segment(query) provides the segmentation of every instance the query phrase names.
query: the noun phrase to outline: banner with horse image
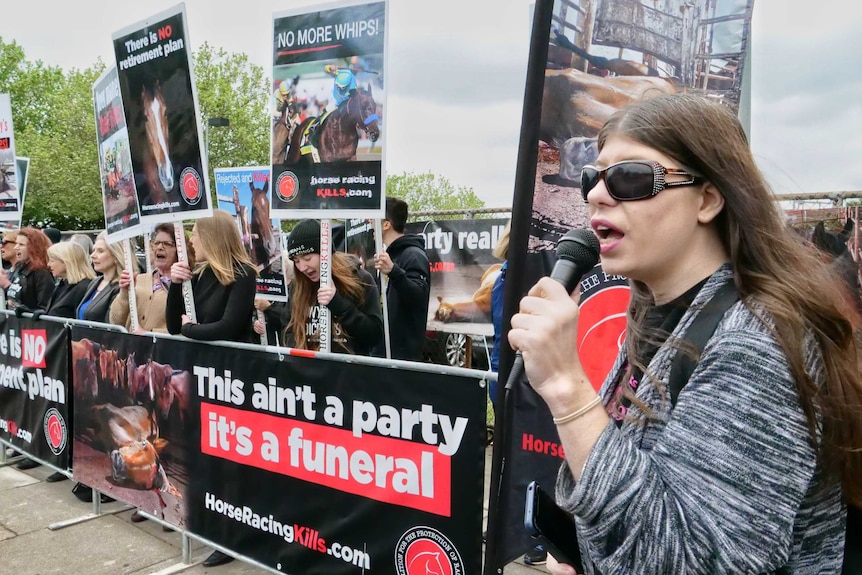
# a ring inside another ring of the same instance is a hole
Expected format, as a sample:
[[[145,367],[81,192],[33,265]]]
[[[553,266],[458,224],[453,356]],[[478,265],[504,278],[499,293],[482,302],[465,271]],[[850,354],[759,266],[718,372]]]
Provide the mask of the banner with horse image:
[[[192,373],[181,368],[184,362],[162,360],[152,338],[110,331],[73,326],[71,339],[73,395],[75,408],[73,462],[73,475],[75,480],[98,489],[114,498],[136,506],[171,524],[184,528],[187,522],[186,497],[195,433],[199,426],[199,413],[190,406],[193,382]]]
[[[215,168],[215,184],[219,207],[234,216],[243,242],[260,275],[257,279],[257,295],[265,299],[286,301],[287,297],[287,282],[283,258],[281,221],[270,217],[271,210],[270,169],[267,165],[254,167],[228,168]]]
[[[286,219],[357,217],[384,218],[384,194],[385,188],[383,118],[385,107],[386,26],[388,15],[388,1],[361,3],[349,0],[313,10],[294,10],[275,14],[273,22],[273,61],[271,157],[273,185],[273,216]]]
[[[140,216],[129,142],[129,136],[124,115],[117,72],[116,68],[112,67],[101,75],[93,85],[93,90],[96,124],[96,134],[102,185],[105,228],[110,243],[139,235],[141,231]]]
[[[22,210],[20,186],[21,178],[17,171],[15,149],[14,129],[12,114],[11,98],[9,94],[0,94],[0,221],[20,222]]]
[[[131,160],[142,223],[148,224],[212,216],[212,209],[198,103],[192,66],[184,3],[180,5],[116,32],[112,36],[118,72],[121,99],[128,131]]]
[[[602,126],[615,111],[638,99],[681,92],[703,94],[736,109],[739,102],[753,1],[665,0],[656,4],[626,0],[537,0],[533,25],[534,48],[529,59],[521,139],[515,187],[503,324],[507,326],[529,288],[554,268],[556,243],[570,228],[587,228],[590,218],[579,189],[581,167],[597,160],[597,135]],[[490,501],[486,573],[492,573],[536,544],[522,527],[526,487],[533,479],[546,486],[553,485],[560,463],[558,435],[546,407],[524,379],[512,389],[498,413],[496,436],[507,440],[495,441],[491,492],[501,494]],[[581,314],[579,323],[578,354],[589,362],[590,380],[598,389],[623,341],[627,300],[625,278],[605,274],[598,266],[582,280]],[[501,349],[500,381],[506,382],[515,354],[506,345]]]
[[[429,329],[444,331],[443,324],[458,323],[491,324],[491,289],[500,271],[502,262],[492,254],[505,230],[508,219],[490,218],[483,219],[449,220],[410,222],[405,227],[405,233],[421,235],[425,241],[425,250],[431,264],[431,289],[429,307]]]
[[[69,332],[61,323],[20,318],[5,313],[0,315],[0,371],[4,375],[0,381],[0,438],[22,451],[61,469],[69,468],[71,448],[70,435],[71,419],[68,367]]]
[[[428,563],[440,573],[477,572],[480,566],[483,499],[485,390],[477,378],[286,355],[159,336],[155,338],[72,327],[76,419],[74,478],[275,570],[319,574],[368,572],[405,575]]]

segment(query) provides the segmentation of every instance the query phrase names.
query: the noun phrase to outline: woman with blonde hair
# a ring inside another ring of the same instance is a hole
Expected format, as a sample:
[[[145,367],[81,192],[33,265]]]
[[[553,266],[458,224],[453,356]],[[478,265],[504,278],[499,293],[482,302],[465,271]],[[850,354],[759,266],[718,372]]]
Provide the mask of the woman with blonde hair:
[[[599,132],[597,161],[582,170],[581,193],[589,208],[591,226],[599,241],[603,272],[629,277],[632,290],[624,345],[598,396],[584,372],[576,349],[579,306],[559,283],[544,277],[527,293],[511,323],[509,342],[522,353],[529,382],[547,404],[566,454],[556,487],[557,501],[574,516],[583,564],[586,573],[781,573],[806,574],[841,573],[845,550],[858,546],[858,540],[845,541],[847,503],[862,503],[862,401],[856,336],[847,315],[841,279],[790,231],[756,163],[738,119],[725,105],[693,94],[646,98],[615,113]],[[685,376],[675,376],[679,353],[693,366]],[[549,561],[549,571],[561,575],[575,570]],[[701,353],[694,350],[694,333],[706,339]],[[701,314],[717,319],[707,331]]]
[[[81,303],[78,307],[76,313],[77,319],[105,323],[109,323],[110,307],[119,290],[119,278],[124,268],[124,252],[118,243],[108,244],[106,231],[101,231],[94,243],[91,258],[94,270],[99,275],[91,281]]]
[[[47,250],[48,260],[48,267],[57,282],[45,315],[69,318],[74,318],[77,307],[82,301],[90,283],[96,276],[85,251],[79,244],[71,242],[62,242],[51,245]]]
[[[192,230],[190,242],[198,262],[192,270],[187,262],[176,262],[171,267],[171,283],[167,298],[166,319],[168,332],[199,340],[225,340],[243,342],[253,342],[252,321],[257,272],[243,245],[234,218],[224,211],[217,209],[212,217],[197,220]],[[182,281],[192,281],[197,322],[193,322],[184,312],[182,292]]]

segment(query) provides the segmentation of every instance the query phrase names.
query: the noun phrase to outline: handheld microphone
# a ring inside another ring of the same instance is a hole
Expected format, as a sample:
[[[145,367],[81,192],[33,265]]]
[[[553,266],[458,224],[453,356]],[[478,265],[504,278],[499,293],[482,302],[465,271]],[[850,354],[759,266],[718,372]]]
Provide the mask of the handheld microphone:
[[[600,250],[598,238],[589,229],[572,229],[557,242],[557,259],[550,277],[565,287],[567,293],[571,293],[576,287],[581,278],[598,263]],[[524,364],[520,349],[516,354],[505,388],[507,390],[511,389],[521,378],[524,372]]]

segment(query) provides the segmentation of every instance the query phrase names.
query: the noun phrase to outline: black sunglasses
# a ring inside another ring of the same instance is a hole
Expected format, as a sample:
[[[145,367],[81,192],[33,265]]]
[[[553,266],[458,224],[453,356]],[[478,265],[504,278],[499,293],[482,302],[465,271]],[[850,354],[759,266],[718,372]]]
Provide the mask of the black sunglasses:
[[[683,170],[666,168],[657,162],[645,160],[626,160],[601,169],[589,165],[582,167],[581,178],[581,190],[584,202],[587,202],[589,192],[593,190],[600,180],[604,179],[609,195],[619,201],[628,201],[641,200],[654,196],[666,188],[695,185],[705,181],[702,177],[693,175]],[[674,175],[685,176],[687,180],[676,182],[666,182],[666,175]]]

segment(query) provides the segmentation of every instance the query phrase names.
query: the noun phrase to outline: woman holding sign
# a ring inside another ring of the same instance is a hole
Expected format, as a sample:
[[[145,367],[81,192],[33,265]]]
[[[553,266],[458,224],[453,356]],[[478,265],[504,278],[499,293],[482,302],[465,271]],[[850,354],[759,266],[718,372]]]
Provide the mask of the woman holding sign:
[[[177,262],[177,248],[174,239],[174,228],[172,224],[163,223],[156,226],[155,231],[150,242],[151,260],[153,267],[152,275],[138,274],[135,278],[134,286],[136,297],[139,332],[152,332],[167,333],[167,328],[165,312],[172,265]],[[131,323],[129,307],[129,291],[132,275],[124,269],[119,278],[120,291],[110,308],[110,323],[131,329]]]
[[[191,339],[208,341],[223,340],[249,343],[253,341],[252,320],[257,272],[243,245],[234,220],[226,211],[216,210],[213,217],[198,219],[193,228],[190,242],[199,263],[192,268],[188,262],[180,261],[173,264],[170,271],[171,284],[167,296],[166,319],[168,333],[181,334]],[[193,321],[184,312],[182,282],[188,280],[192,282],[197,321]]]
[[[372,356],[384,356],[384,333],[379,291],[372,276],[363,269],[356,258],[344,253],[332,253],[332,284],[322,288],[320,284],[320,226],[318,221],[309,219],[299,222],[290,234],[288,242],[288,256],[294,263],[295,274],[289,288],[289,306],[286,306],[287,317],[283,318],[286,327],[284,338],[287,347],[319,350],[319,306],[326,306],[332,314],[331,339],[333,352]]]

